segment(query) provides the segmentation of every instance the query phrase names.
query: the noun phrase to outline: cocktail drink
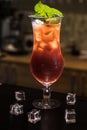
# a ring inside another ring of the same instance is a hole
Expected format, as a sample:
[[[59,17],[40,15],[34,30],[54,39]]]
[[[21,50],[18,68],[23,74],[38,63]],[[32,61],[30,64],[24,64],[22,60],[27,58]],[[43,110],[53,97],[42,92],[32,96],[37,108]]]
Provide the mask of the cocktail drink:
[[[60,29],[61,23],[55,24],[53,24],[45,23],[41,22],[37,17],[35,21],[35,18],[32,22],[33,28],[34,42],[32,55],[30,64],[31,66],[31,70],[34,77],[41,83],[45,86],[49,86],[57,80],[60,76],[63,70],[63,58],[61,53],[60,44]],[[55,19],[57,19],[56,17]]]
[[[63,71],[64,63],[61,51],[60,42],[60,30],[62,17],[56,16],[51,18],[47,18],[41,17],[31,16],[33,32],[33,36],[34,40],[32,53],[30,63],[30,68],[33,75],[37,81],[41,83],[44,87],[43,88],[43,99],[39,100],[35,100],[33,104],[34,104],[35,107],[45,109],[49,109],[57,107],[59,104],[57,100],[51,99],[51,93],[50,86],[59,79],[59,78]]]

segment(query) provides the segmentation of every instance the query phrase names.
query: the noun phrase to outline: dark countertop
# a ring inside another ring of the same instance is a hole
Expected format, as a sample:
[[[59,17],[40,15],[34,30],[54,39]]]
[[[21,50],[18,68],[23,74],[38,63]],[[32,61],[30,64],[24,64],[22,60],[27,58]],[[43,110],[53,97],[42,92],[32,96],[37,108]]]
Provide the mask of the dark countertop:
[[[35,89],[12,85],[3,84],[1,85],[0,86],[0,104],[1,102],[0,109],[0,130],[78,130],[76,129],[81,130],[87,129],[87,98],[76,97],[77,100],[75,105],[73,108],[75,109],[76,113],[76,123],[74,124],[66,124],[64,117],[65,111],[65,110],[68,106],[66,104],[66,95],[61,93],[52,93],[52,97],[56,98],[56,99],[60,100],[61,104],[61,106],[57,108],[49,110],[41,110],[41,121],[40,121],[35,124],[31,124],[33,123],[28,122],[27,117],[28,112],[29,112],[34,108],[32,104],[32,101],[37,98],[42,98],[42,91],[37,89]],[[10,114],[10,107],[11,105],[16,103],[17,102],[15,99],[15,91],[19,91],[21,90],[25,92],[25,95],[26,99],[24,102],[20,102],[23,104],[24,108],[24,112],[22,115],[14,116]]]

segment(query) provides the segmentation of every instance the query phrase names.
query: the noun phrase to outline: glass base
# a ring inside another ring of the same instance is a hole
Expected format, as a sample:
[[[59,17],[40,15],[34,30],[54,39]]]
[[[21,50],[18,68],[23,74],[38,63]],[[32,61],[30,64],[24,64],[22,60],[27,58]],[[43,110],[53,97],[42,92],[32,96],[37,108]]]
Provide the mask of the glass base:
[[[55,99],[50,99],[49,102],[46,103],[44,100],[45,99],[37,99],[33,101],[33,105],[35,108],[44,109],[51,109],[59,107],[61,103],[57,100]]]

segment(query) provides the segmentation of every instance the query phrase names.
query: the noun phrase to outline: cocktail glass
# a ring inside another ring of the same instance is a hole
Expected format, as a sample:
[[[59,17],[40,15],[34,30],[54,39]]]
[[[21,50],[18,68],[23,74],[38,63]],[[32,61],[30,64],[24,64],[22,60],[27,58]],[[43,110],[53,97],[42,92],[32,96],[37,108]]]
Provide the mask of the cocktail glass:
[[[43,85],[43,99],[38,99],[34,100],[33,104],[36,108],[45,109],[51,109],[59,106],[61,104],[56,100],[51,98],[51,85],[58,80],[63,71],[64,65],[63,57],[61,52],[60,41],[60,32],[62,17],[57,16],[52,18],[48,18],[48,19],[41,17],[30,16],[32,24],[33,34],[33,38],[34,40],[31,58],[30,61],[30,67],[32,75],[36,78],[35,79]]]

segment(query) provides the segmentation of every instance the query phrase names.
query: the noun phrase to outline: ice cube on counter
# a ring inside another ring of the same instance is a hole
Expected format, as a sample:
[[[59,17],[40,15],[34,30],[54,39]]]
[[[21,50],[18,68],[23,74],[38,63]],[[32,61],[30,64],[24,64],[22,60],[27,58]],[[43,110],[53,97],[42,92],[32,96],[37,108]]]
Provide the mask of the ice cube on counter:
[[[23,110],[23,105],[21,105],[17,103],[16,103],[12,105],[10,105],[10,114],[18,116],[16,115],[20,115],[24,113]]]
[[[34,124],[41,120],[40,110],[34,109],[33,109],[29,112],[28,113],[28,120],[29,122]]]
[[[66,103],[69,105],[75,105],[76,101],[76,94],[74,93],[68,93],[66,97]]]
[[[73,124],[71,123],[76,123],[76,114],[75,109],[66,109],[65,112],[65,119],[66,123]]]
[[[15,94],[15,99],[18,101],[25,100],[25,92],[21,91],[16,91]]]

